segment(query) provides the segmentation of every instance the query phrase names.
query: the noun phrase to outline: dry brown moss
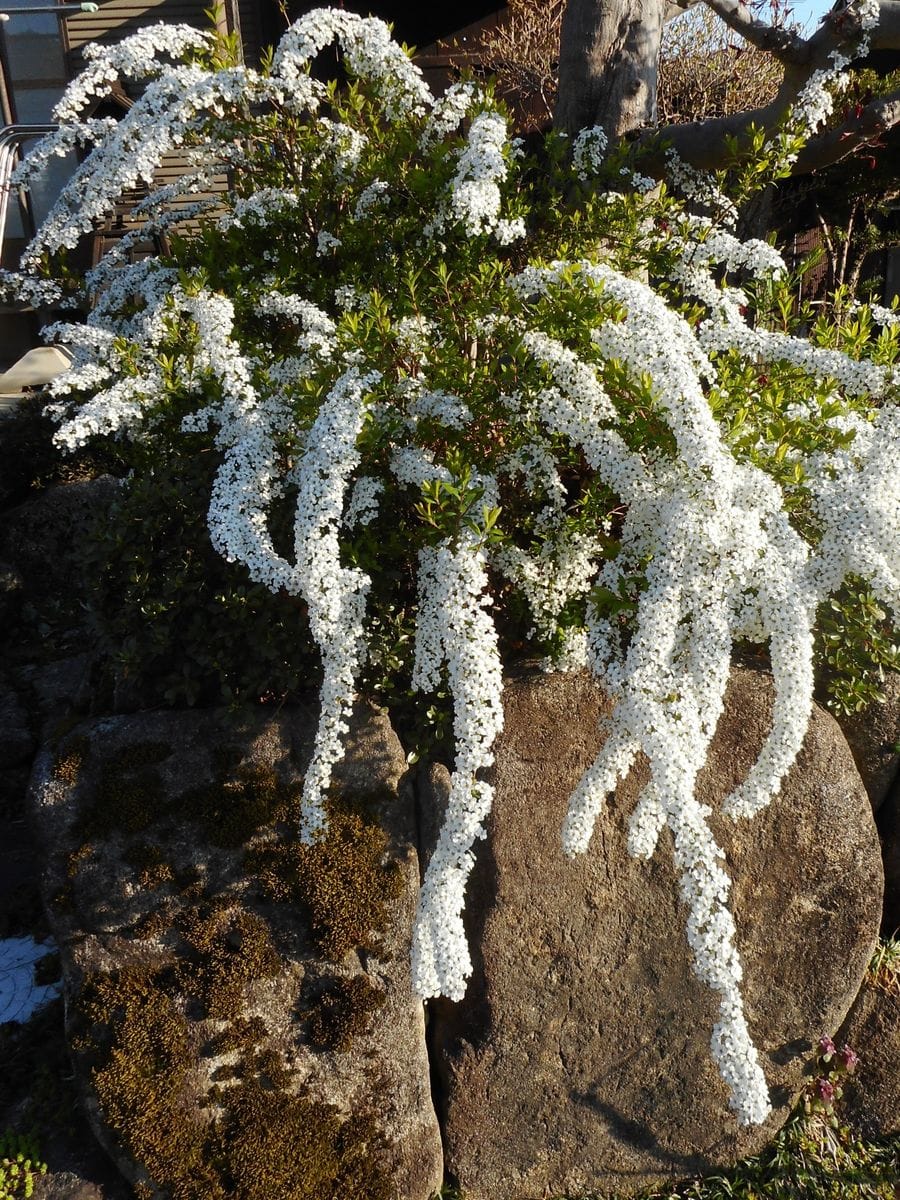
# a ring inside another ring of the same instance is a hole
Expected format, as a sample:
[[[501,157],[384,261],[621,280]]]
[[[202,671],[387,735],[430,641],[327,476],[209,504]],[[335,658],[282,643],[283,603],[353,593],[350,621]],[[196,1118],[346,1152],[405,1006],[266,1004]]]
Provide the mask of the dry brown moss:
[[[250,1052],[223,1073],[234,1083],[209,1089],[208,1097],[221,1107],[216,1114],[203,1115],[194,1089],[198,1059],[191,1042],[190,1029],[176,999],[169,993],[164,973],[135,969],[112,976],[95,976],[86,984],[81,1001],[83,1031],[75,1045],[94,1059],[93,1084],[105,1118],[132,1160],[147,1172],[154,1187],[173,1200],[330,1200],[392,1200],[396,1192],[384,1167],[385,1142],[370,1114],[343,1118],[331,1107],[312,1099],[301,1089],[289,1090],[292,1080],[275,1052]]]
[[[139,841],[129,845],[124,852],[123,857],[136,873],[138,886],[146,890],[156,890],[166,883],[174,880],[174,872],[172,866],[165,859],[160,847],[147,841]]]
[[[57,757],[53,772],[55,780],[67,786],[75,786],[82,772],[89,750],[87,739],[83,737],[69,738],[64,748]]]
[[[257,848],[247,866],[256,873],[267,896],[277,902],[297,905],[306,916],[314,943],[324,956],[338,963],[351,950],[359,947],[382,953],[381,937],[390,919],[390,902],[399,897],[403,887],[399,864],[386,859],[388,844],[384,830],[372,815],[370,806],[344,797],[331,797],[328,806],[329,825],[327,835],[311,845],[303,845],[293,836]]]
[[[346,1119],[299,1088],[281,1054],[267,1041],[266,1023],[245,1013],[250,983],[275,976],[283,966],[267,921],[229,897],[204,898],[205,884],[196,873],[189,878],[169,865],[147,831],[168,819],[195,822],[211,844],[236,850],[247,846],[269,899],[307,917],[311,937],[324,955],[338,960],[355,948],[377,949],[402,883],[399,867],[387,860],[388,838],[363,803],[332,799],[330,834],[315,846],[302,847],[295,837],[297,794],[270,768],[241,768],[235,747],[221,755],[230,777],[167,800],[157,766],[169,753],[162,744],[148,743],[107,763],[77,829],[85,843],[117,833],[131,835],[125,856],[146,889],[172,883],[174,893],[134,930],[138,938],[166,933],[174,956],[166,969],[132,969],[90,980],[84,990],[79,1048],[92,1062],[94,1087],[105,1118],[130,1158],[146,1171],[153,1183],[147,1194],[187,1200],[392,1200],[395,1191],[383,1166],[386,1147],[371,1113]],[[363,976],[337,983],[309,1013],[314,1043],[343,1051],[368,1027],[384,996]],[[202,1056],[227,1053],[236,1059],[217,1067],[215,1080],[201,1092]],[[73,785],[81,775],[86,748],[62,758],[56,769]],[[187,1014],[221,1021],[224,1027],[202,1047],[193,1043],[200,1033]]]
[[[231,1089],[229,1118],[226,1127],[230,1171],[234,1184],[234,1195],[242,1200],[339,1200],[392,1200],[397,1193],[379,1163],[385,1145],[370,1116],[355,1116],[342,1120],[335,1110],[302,1094],[287,1097],[251,1081]]]
[[[309,1017],[309,1036],[311,1044],[317,1047],[342,1052],[348,1051],[357,1037],[370,1031],[373,1016],[385,1003],[385,994],[372,984],[367,975],[357,975],[348,979],[344,978],[333,981],[325,991],[318,997]]]
[[[106,837],[115,832],[134,835],[146,832],[157,819],[163,807],[163,788],[161,776],[154,767],[141,765],[132,770],[105,768],[97,782],[90,799],[83,804],[74,828],[75,836],[86,841]]]
[[[215,781],[192,789],[179,798],[179,812],[184,818],[200,823],[211,843],[226,848],[242,847],[262,828],[290,820],[297,806],[296,793],[282,783],[274,769],[260,766],[239,767],[233,777]]]
[[[177,927],[188,948],[188,953],[182,960],[179,973],[184,989],[200,1001],[211,1018],[233,1019],[239,1016],[244,1003],[246,986],[252,981],[275,976],[281,968],[281,960],[274,946],[268,925],[262,918],[242,908],[230,906],[224,909],[215,908],[205,913],[192,912],[182,915]]]
[[[273,768],[254,765],[239,766],[237,750],[227,747],[212,754],[216,764],[227,763],[227,773],[217,775],[216,779],[168,798],[157,766],[171,755],[171,748],[160,742],[146,741],[126,748],[105,761],[89,800],[82,805],[74,834],[84,840],[106,836],[117,832],[132,835],[143,833],[152,825],[168,818],[199,823],[212,844],[225,848],[240,848],[262,828],[290,819],[297,806],[297,794],[283,784]],[[55,777],[71,787],[80,779],[88,751],[86,739],[72,739],[56,762]]]
[[[202,1053],[208,1056],[219,1056],[233,1051],[248,1050],[264,1039],[267,1034],[265,1022],[259,1017],[244,1018],[240,1016],[230,1021],[224,1030],[215,1035],[204,1047]]]
[[[171,996],[160,985],[158,974],[149,969],[131,969],[114,976],[94,975],[83,989],[80,1006],[86,1029],[74,1045],[97,1060],[91,1080],[106,1121],[121,1141],[129,1156],[176,1200],[194,1200],[201,1195],[212,1200],[223,1200],[227,1194],[210,1153],[210,1124],[201,1116],[191,1091],[191,1074],[194,1061],[187,1021]]]

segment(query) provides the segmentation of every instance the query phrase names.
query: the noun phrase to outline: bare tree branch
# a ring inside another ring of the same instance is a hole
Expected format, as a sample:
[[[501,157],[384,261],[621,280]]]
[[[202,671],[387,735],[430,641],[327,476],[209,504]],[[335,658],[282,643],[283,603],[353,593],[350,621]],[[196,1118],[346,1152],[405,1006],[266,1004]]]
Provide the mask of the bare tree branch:
[[[747,3],[742,0],[705,0],[706,5],[746,41],[759,49],[767,51],[782,62],[796,62],[804,52],[805,40],[797,34],[787,29],[776,27],[754,16]]]
[[[641,171],[661,178],[667,171],[666,153],[670,147],[684,161],[698,168],[711,171],[720,168],[725,161],[726,139],[745,135],[751,125],[770,130],[775,127],[799,89],[789,86],[768,106],[732,116],[670,126],[664,129],[640,131],[636,141],[652,152],[647,159],[641,158]],[[804,174],[829,166],[874,143],[886,132],[900,124],[900,89],[862,107],[838,127],[815,136],[808,141],[793,166],[792,174]],[[661,145],[658,154],[652,154],[653,142]]]
[[[866,147],[875,144],[882,135],[900,124],[900,89],[873,100],[835,129],[826,131],[810,140],[801,152],[794,168],[794,174],[802,174],[823,168],[837,162]]]

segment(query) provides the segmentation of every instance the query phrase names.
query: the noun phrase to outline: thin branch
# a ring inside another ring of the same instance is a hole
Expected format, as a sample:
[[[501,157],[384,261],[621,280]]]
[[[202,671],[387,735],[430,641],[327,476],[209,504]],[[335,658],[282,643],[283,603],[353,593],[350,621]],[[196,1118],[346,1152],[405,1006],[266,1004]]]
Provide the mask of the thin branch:
[[[801,62],[806,51],[806,40],[790,30],[770,25],[754,16],[748,4],[741,0],[705,0],[706,5],[746,41],[758,48],[769,52],[780,61],[791,63]]]
[[[835,129],[827,131],[811,139],[802,150],[794,167],[794,174],[803,174],[829,166],[846,158],[857,151],[878,141],[883,134],[900,124],[900,88],[867,104]]]

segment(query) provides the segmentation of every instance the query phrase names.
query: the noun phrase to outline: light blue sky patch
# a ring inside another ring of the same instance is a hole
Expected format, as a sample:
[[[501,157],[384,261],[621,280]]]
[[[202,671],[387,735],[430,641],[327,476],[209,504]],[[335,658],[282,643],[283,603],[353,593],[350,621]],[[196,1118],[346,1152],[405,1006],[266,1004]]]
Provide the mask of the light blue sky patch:
[[[36,985],[34,977],[35,963],[56,950],[55,944],[49,940],[39,944],[30,937],[0,939],[0,1024],[8,1022],[25,1023],[45,1004],[59,995],[60,984]]]

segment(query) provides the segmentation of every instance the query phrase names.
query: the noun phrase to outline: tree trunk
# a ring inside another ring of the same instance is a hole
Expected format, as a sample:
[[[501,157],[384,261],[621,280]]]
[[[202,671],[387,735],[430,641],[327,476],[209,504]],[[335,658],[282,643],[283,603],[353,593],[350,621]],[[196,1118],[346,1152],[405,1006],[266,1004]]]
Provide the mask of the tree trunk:
[[[570,135],[585,127],[602,126],[611,142],[655,120],[659,49],[666,0],[569,0],[562,23],[559,68],[559,97],[554,116],[554,127]]]

